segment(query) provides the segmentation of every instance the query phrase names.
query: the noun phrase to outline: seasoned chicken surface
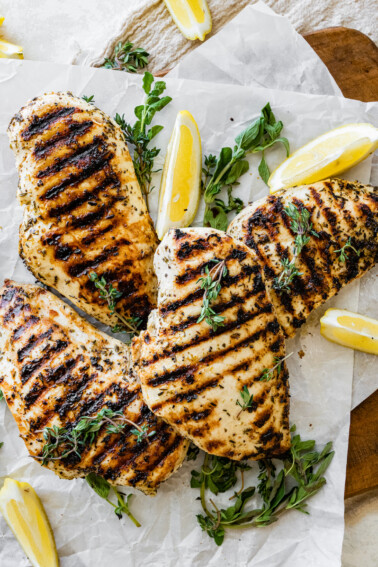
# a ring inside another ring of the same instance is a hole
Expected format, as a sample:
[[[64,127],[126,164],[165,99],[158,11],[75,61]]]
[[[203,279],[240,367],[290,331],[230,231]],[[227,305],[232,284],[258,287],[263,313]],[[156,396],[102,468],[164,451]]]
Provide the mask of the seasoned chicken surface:
[[[264,271],[264,277],[278,320],[288,337],[292,337],[314,309],[336,294],[343,286],[361,276],[378,261],[378,188],[335,179],[331,179],[306,186],[300,186],[280,191],[256,202],[245,208],[230,224],[228,233],[254,250]],[[293,230],[292,221],[284,209],[293,203],[298,210],[305,208],[309,211],[313,232],[309,233],[309,240],[294,263],[300,274],[293,279],[288,291],[277,289],[277,281],[283,269],[282,260],[292,261],[297,231]],[[346,244],[344,255],[340,252]]]
[[[99,332],[53,294],[37,286],[6,281],[0,292],[0,386],[29,452],[35,458],[41,457],[44,445],[43,428],[56,426],[71,429],[84,416],[95,417],[103,407],[119,412],[133,423],[128,423],[121,433],[109,434],[103,425],[93,443],[86,445],[80,456],[72,453],[65,458],[49,461],[47,466],[61,477],[70,479],[94,472],[104,477],[114,484],[133,486],[148,494],[155,492],[158,485],[167,478],[181,465],[187,450],[187,442],[166,423],[152,414],[143,400],[140,385],[129,373],[129,348],[122,343]],[[133,431],[138,425],[152,435],[139,441]]]
[[[284,339],[265,288],[258,263],[253,252],[224,233],[214,229],[191,228],[182,230],[171,230],[162,241],[155,255],[155,267],[159,282],[158,308],[150,316],[147,330],[134,340],[132,350],[135,370],[141,382],[143,395],[151,410],[208,453],[240,460],[246,458],[260,458],[285,452],[290,446],[288,417],[289,409],[288,374],[284,361],[272,374],[269,381],[262,381],[265,369],[272,369],[285,355]],[[199,281],[207,266],[210,270],[216,265],[213,260],[224,261],[228,273],[221,279],[221,291],[211,306],[218,315],[224,317],[223,324],[216,331],[204,320],[198,324],[204,292]],[[246,388],[253,397],[249,405],[243,409],[242,391]]]
[[[27,266],[40,281],[56,289],[83,310],[106,324],[114,325],[119,321],[112,315],[89,276],[92,271],[104,278],[122,293],[116,309],[125,317],[138,316],[144,319],[156,304],[157,281],[153,269],[153,255],[157,245],[157,237],[136,179],[131,158],[119,126],[105,114],[94,106],[68,93],[49,93],[32,100],[13,117],[8,129],[10,143],[15,155],[20,178],[18,196],[20,204],[24,206],[24,218],[20,230],[20,254]]]

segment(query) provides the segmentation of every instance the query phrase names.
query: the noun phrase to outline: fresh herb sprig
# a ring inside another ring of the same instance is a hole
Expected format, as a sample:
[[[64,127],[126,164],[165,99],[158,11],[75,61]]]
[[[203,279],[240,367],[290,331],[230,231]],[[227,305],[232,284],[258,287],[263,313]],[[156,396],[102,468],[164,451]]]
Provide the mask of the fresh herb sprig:
[[[90,96],[83,95],[82,98],[82,99],[88,103],[92,103],[96,102],[94,100],[94,95],[90,95]]]
[[[291,220],[291,229],[296,235],[294,243],[292,260],[285,258],[281,260],[282,270],[279,276],[275,278],[273,286],[277,291],[289,293],[294,278],[303,275],[296,266],[296,261],[303,249],[310,241],[310,235],[317,237],[319,237],[318,233],[312,229],[312,223],[309,221],[310,217],[310,213],[306,207],[297,207],[293,202],[283,209],[286,214]]]
[[[243,411],[252,409],[253,399],[253,394],[250,393],[247,386],[245,384],[244,386],[240,393],[241,400],[236,400],[236,405],[240,406],[241,409],[238,414],[237,417],[239,417],[242,412]]]
[[[302,441],[300,435],[292,435],[292,445],[290,451],[283,460],[281,468],[277,475],[276,465],[269,459],[259,462],[260,471],[257,488],[253,487],[242,488],[239,492],[234,493],[235,502],[227,508],[220,508],[212,499],[206,500],[206,489],[210,490],[214,494],[224,492],[235,485],[237,481],[236,468],[231,475],[228,467],[233,467],[235,462],[206,455],[200,471],[192,471],[191,487],[200,489],[200,497],[203,513],[197,515],[197,520],[201,528],[219,545],[223,543],[226,531],[230,529],[241,529],[253,527],[265,527],[278,520],[281,515],[291,509],[307,514],[307,500],[318,492],[326,482],[324,475],[331,462],[334,455],[331,442],[327,443],[321,452],[315,451],[315,441]],[[246,504],[255,495],[256,490],[261,499],[261,505],[257,508],[246,510]],[[222,480],[214,485],[208,480],[215,475]],[[222,481],[223,477],[227,478],[227,482]],[[290,430],[295,433],[295,426]]]
[[[200,450],[197,446],[192,443],[191,442],[186,457],[188,461],[195,461],[197,458]]]
[[[265,151],[277,143],[282,143],[289,156],[289,141],[284,137],[279,137],[284,124],[276,119],[268,102],[261,112],[260,116],[235,138],[234,148],[226,147],[222,148],[218,157],[213,155],[205,156],[204,162],[202,186],[205,204],[205,210],[203,224],[225,231],[228,225],[228,219],[227,214],[232,211],[240,212],[244,205],[241,200],[232,196],[232,188],[237,185],[240,177],[249,170],[249,162],[245,159],[248,153],[255,153],[262,152],[262,158],[258,169],[263,180],[267,182],[270,174],[268,165],[265,159]],[[216,197],[226,187],[228,195],[228,204]]]
[[[122,130],[126,141],[133,149],[133,162],[135,171],[142,193],[143,193],[148,207],[148,196],[154,188],[151,185],[155,157],[160,153],[160,149],[154,147],[150,148],[150,142],[164,127],[160,125],[155,125],[148,129],[156,113],[164,108],[172,99],[168,96],[160,97],[167,87],[164,81],[155,81],[152,73],[146,72],[143,78],[143,89],[146,96],[143,104],[135,107],[134,112],[137,120],[133,126],[126,121],[124,115],[116,114],[115,120]]]
[[[134,47],[133,43],[127,40],[125,43],[119,42],[115,47],[113,56],[105,59],[103,67],[110,69],[127,71],[135,74],[138,70],[145,68],[148,64],[149,53],[143,47]]]
[[[282,358],[276,357],[275,356],[274,360],[276,364],[271,368],[269,369],[265,368],[260,378],[260,381],[264,381],[265,382],[270,381],[273,377],[276,369],[278,377],[281,373],[282,367],[282,363],[288,359],[289,357],[293,355],[293,352],[292,352]]]
[[[138,316],[127,318],[123,316],[123,315],[116,311],[116,305],[118,301],[122,296],[121,292],[115,288],[114,288],[112,284],[107,282],[104,276],[100,277],[95,272],[91,272],[89,277],[92,282],[94,282],[95,286],[99,291],[100,297],[106,301],[108,305],[110,313],[118,318],[122,324],[114,326],[112,329],[113,332],[126,332],[133,336],[138,334],[142,319]]]
[[[345,263],[349,256],[347,249],[349,248],[354,251],[357,256],[358,257],[359,257],[361,252],[355,248],[352,244],[351,237],[349,237],[345,245],[340,249],[334,251],[335,254],[340,253],[338,258],[340,262]]]
[[[221,280],[227,275],[228,271],[224,260],[213,260],[215,264],[210,270],[208,266],[205,267],[205,275],[198,279],[197,283],[201,281],[200,288],[204,290],[202,306],[200,316],[197,321],[198,324],[203,320],[205,320],[207,324],[211,326],[214,333],[219,327],[224,325],[224,317],[216,314],[215,310],[210,306],[217,298],[221,290]]]
[[[123,432],[124,428],[128,425],[133,426],[131,433],[137,437],[137,443],[154,435],[156,431],[149,431],[147,426],[140,426],[131,420],[125,417],[121,411],[114,411],[108,408],[104,408],[95,416],[85,416],[81,418],[76,425],[71,428],[54,426],[45,428],[41,430],[45,443],[42,452],[42,456],[34,458],[41,459],[44,466],[50,461],[64,459],[73,454],[80,459],[83,449],[94,442],[100,429],[104,426],[107,433],[112,434],[118,434]]]
[[[0,400],[1,402],[4,398],[4,395],[1,389],[0,390]]]
[[[106,500],[114,509],[114,511],[118,518],[121,519],[124,512],[137,527],[141,527],[141,525],[131,512],[129,507],[129,503],[132,497],[132,494],[125,495],[118,490],[115,486],[111,485],[102,477],[94,473],[89,473],[85,478],[90,487],[102,498]],[[117,504],[113,503],[110,499],[111,492],[115,493],[117,500]]]

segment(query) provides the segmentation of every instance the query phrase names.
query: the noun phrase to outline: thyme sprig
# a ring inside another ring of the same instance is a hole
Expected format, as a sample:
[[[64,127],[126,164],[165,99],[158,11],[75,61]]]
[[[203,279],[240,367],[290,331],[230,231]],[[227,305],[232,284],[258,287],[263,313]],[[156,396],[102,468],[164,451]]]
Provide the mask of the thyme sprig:
[[[253,394],[250,393],[247,386],[245,384],[244,386],[240,393],[241,400],[236,400],[236,405],[240,406],[241,410],[239,412],[237,416],[237,418],[240,416],[241,412],[247,410],[251,410],[252,408],[253,398]]]
[[[131,420],[125,417],[121,411],[114,411],[108,408],[104,408],[95,416],[83,416],[74,427],[59,427],[55,425],[45,428],[38,432],[42,432],[45,443],[42,452],[42,456],[34,457],[41,460],[44,466],[50,461],[64,459],[73,454],[80,458],[84,448],[94,442],[100,429],[104,426],[107,433],[112,434],[121,434],[127,425],[133,426],[131,433],[137,437],[137,443],[154,435],[156,431],[149,431],[147,426],[140,426]]]
[[[340,253],[338,258],[340,262],[345,263],[349,256],[346,250],[349,248],[353,250],[357,256],[358,257],[359,257],[361,252],[355,248],[352,244],[351,237],[349,237],[345,245],[340,249],[334,251],[335,254]]]
[[[135,74],[139,70],[145,68],[148,64],[149,53],[143,47],[134,47],[133,43],[127,40],[125,43],[119,42],[115,47],[113,56],[105,59],[104,62],[103,67],[110,69],[127,71]]]
[[[214,333],[219,327],[224,325],[224,317],[216,314],[215,310],[210,306],[217,298],[221,290],[221,281],[228,273],[225,260],[218,260],[214,259],[215,264],[210,271],[209,266],[205,266],[205,275],[199,278],[196,283],[201,282],[200,288],[204,290],[202,306],[200,315],[197,321],[198,324],[203,320],[205,320],[207,324],[211,326]]]
[[[106,500],[114,509],[114,511],[118,518],[121,519],[124,512],[137,527],[141,527],[141,525],[131,512],[129,507],[129,503],[132,497],[132,494],[125,495],[118,490],[115,486],[111,485],[102,477],[94,473],[89,473],[85,478],[90,487],[102,498]],[[117,500],[117,504],[113,503],[110,499],[111,492],[115,493]]]
[[[222,508],[210,498],[207,502],[206,490],[210,490],[214,495],[234,487],[238,479],[236,474],[238,467],[241,473],[250,467],[244,463],[245,468],[239,466],[243,463],[238,463],[206,454],[200,471],[192,471],[191,487],[200,489],[200,497],[203,513],[197,515],[197,520],[200,526],[218,545],[222,545],[227,530],[267,526],[278,520],[281,515],[292,509],[307,514],[307,500],[317,493],[326,482],[324,475],[331,462],[334,455],[331,442],[327,443],[319,453],[315,449],[315,441],[302,441],[300,435],[292,435],[295,431],[295,426],[291,428],[292,436],[292,445],[290,451],[283,459],[278,474],[276,465],[270,458],[259,462],[260,472],[258,478],[259,482],[257,487],[251,486],[240,490],[234,493],[234,503],[226,508]],[[260,496],[261,504],[256,508],[246,510],[246,505],[256,493]],[[214,485],[210,480],[216,475],[217,481]]]
[[[142,319],[138,316],[126,318],[116,310],[116,305],[118,301],[122,296],[121,292],[115,288],[114,288],[112,284],[107,282],[104,276],[100,277],[95,272],[91,272],[89,277],[92,282],[94,282],[95,286],[99,291],[100,297],[106,301],[108,305],[110,313],[118,318],[123,325],[115,325],[112,329],[113,332],[126,332],[133,336],[138,334]]]
[[[203,170],[202,188],[206,207],[202,224],[226,231],[228,224],[227,214],[232,211],[239,212],[245,206],[241,199],[233,197],[232,192],[233,187],[239,184],[238,179],[249,170],[249,164],[246,158],[247,154],[262,152],[262,158],[258,169],[263,180],[267,182],[270,175],[269,167],[265,159],[265,151],[277,143],[282,143],[285,147],[288,156],[289,154],[289,143],[287,139],[279,136],[284,126],[282,122],[276,119],[268,102],[261,111],[260,116],[235,138],[234,148],[226,147],[222,148],[218,157],[211,155],[205,156]],[[226,187],[229,199],[227,204],[216,196]]]
[[[279,376],[281,372],[282,368],[282,363],[287,360],[287,359],[293,355],[293,352],[292,352],[282,358],[276,357],[274,357],[275,364],[276,363],[273,367],[269,369],[265,368],[260,378],[260,381],[265,381],[265,382],[269,381],[273,378],[274,374],[274,371],[277,370],[277,376]]]
[[[152,176],[155,158],[160,153],[160,149],[155,147],[150,148],[150,142],[164,127],[160,125],[155,125],[148,129],[156,113],[164,108],[172,99],[168,96],[160,97],[167,87],[164,81],[155,81],[152,73],[146,72],[143,78],[143,89],[146,96],[143,104],[135,107],[134,112],[137,119],[134,125],[129,124],[123,115],[116,114],[115,119],[116,123],[121,127],[126,141],[133,149],[133,162],[136,176],[145,199],[148,209],[148,196],[155,187],[151,187]]]
[[[312,229],[312,223],[309,221],[310,217],[310,212],[304,207],[299,208],[293,202],[283,209],[286,214],[291,220],[291,229],[296,235],[294,243],[292,260],[285,258],[281,260],[282,270],[279,276],[275,278],[273,286],[276,291],[290,293],[291,285],[295,277],[303,275],[296,266],[296,261],[303,249],[310,241],[310,235],[317,237],[319,237],[318,233]]]

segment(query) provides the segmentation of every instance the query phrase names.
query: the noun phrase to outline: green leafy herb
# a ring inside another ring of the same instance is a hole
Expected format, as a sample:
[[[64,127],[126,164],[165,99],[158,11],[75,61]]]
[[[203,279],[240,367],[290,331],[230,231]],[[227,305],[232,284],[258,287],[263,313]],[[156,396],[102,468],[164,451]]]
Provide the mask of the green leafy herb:
[[[112,332],[126,332],[133,336],[138,334],[138,330],[143,320],[139,317],[133,317],[127,318],[116,311],[116,305],[118,301],[122,296],[122,293],[112,286],[112,284],[107,282],[104,276],[100,277],[95,272],[91,272],[89,277],[92,282],[94,282],[95,286],[99,291],[100,297],[106,301],[108,305],[110,313],[115,315],[121,321],[122,325],[117,325],[112,328]]]
[[[224,325],[224,317],[217,315],[214,309],[210,307],[210,304],[216,300],[221,290],[221,280],[228,274],[225,261],[216,260],[212,260],[215,264],[210,271],[208,266],[205,267],[205,275],[198,279],[197,283],[201,282],[200,286],[204,291],[202,307],[200,316],[197,321],[197,324],[203,320],[212,327],[213,331],[216,331],[219,327]]]
[[[60,427],[56,426],[44,428],[42,431],[45,442],[41,457],[35,457],[41,459],[43,466],[52,460],[64,459],[73,454],[80,458],[82,452],[86,446],[92,444],[101,428],[105,425],[107,434],[118,434],[123,432],[124,429],[128,424],[133,426],[131,433],[137,436],[137,443],[155,434],[155,431],[148,431],[147,425],[141,427],[132,421],[125,417],[121,411],[114,411],[108,408],[104,408],[95,416],[83,416],[74,427]]]
[[[125,119],[124,115],[116,114],[115,120],[122,130],[124,134],[125,140],[133,149],[133,162],[135,171],[141,190],[145,197],[146,202],[148,207],[148,195],[153,189],[151,185],[155,157],[161,152],[157,147],[149,148],[151,140],[163,129],[163,126],[155,125],[148,129],[156,113],[164,108],[172,99],[168,96],[160,97],[166,88],[166,83],[163,81],[155,81],[152,73],[146,72],[143,78],[143,89],[146,95],[145,100],[143,104],[135,107],[134,112],[137,119],[134,125],[129,124]]]
[[[277,357],[274,358],[276,364],[270,369],[265,368],[261,376],[260,381],[265,381],[265,382],[269,381],[273,378],[274,374],[274,371],[277,370],[277,376],[279,376],[281,372],[282,368],[282,363],[286,360],[291,356],[293,355],[293,351],[281,359]]]
[[[287,258],[281,260],[282,270],[279,276],[275,278],[274,287],[277,291],[289,293],[294,278],[302,275],[296,267],[296,261],[302,250],[306,246],[310,240],[310,234],[316,237],[320,236],[312,229],[312,225],[309,220],[310,218],[310,212],[304,207],[299,208],[294,203],[290,203],[287,207],[284,208],[284,212],[291,218],[291,229],[296,235],[294,244],[292,261]]]
[[[94,103],[94,95],[90,95],[90,96],[83,95],[82,98],[85,101],[89,103]]]
[[[192,471],[191,487],[200,489],[200,497],[203,513],[196,516],[201,528],[220,546],[223,542],[227,529],[238,529],[254,527],[264,527],[278,520],[280,516],[291,509],[307,514],[306,501],[320,490],[326,482],[324,475],[333,458],[332,443],[327,443],[321,452],[315,451],[315,441],[302,441],[299,435],[292,435],[292,443],[291,450],[283,460],[281,468],[278,474],[274,463],[270,460],[259,461],[260,473],[258,477],[257,493],[261,499],[260,507],[247,510],[245,508],[247,503],[256,494],[256,488],[252,486],[244,489],[244,481],[240,491],[233,496],[234,503],[226,508],[220,508],[212,499],[206,500],[206,489],[210,490],[215,494],[233,487],[237,482],[236,470],[239,469],[242,475],[249,465],[244,465],[244,470],[239,463],[206,455],[200,471]],[[215,490],[209,479],[213,479],[216,474]],[[230,468],[237,466],[230,475]],[[291,431],[295,433],[295,425]],[[220,484],[223,490],[218,490]]]
[[[141,69],[145,68],[148,64],[149,53],[141,47],[134,48],[134,44],[127,40],[125,43],[119,42],[115,47],[113,56],[105,59],[103,66],[109,69],[122,70],[134,73]]]
[[[192,443],[191,442],[187,453],[187,460],[189,461],[194,460],[192,461],[196,460],[200,450],[197,446]]]
[[[4,395],[1,389],[0,390],[0,401],[4,399]]]
[[[110,485],[104,478],[94,473],[89,473],[85,478],[90,487],[102,498],[106,500],[114,509],[115,514],[121,519],[124,512],[138,528],[141,525],[131,512],[129,508],[129,502],[132,497],[131,493],[127,496],[120,492],[118,490],[115,486]],[[114,504],[109,497],[112,490],[117,498],[117,504]],[[124,496],[126,496],[126,501],[125,502]]]
[[[333,251],[336,253],[340,253],[339,257],[339,261],[343,263],[345,263],[349,256],[347,252],[346,253],[347,248],[349,248],[353,250],[357,256],[358,257],[359,257],[361,252],[355,248],[352,244],[351,237],[349,237],[345,245],[340,249]]]
[[[236,405],[238,405],[242,408],[237,416],[238,418],[242,411],[247,410],[251,410],[253,401],[253,394],[250,393],[247,386],[245,384],[240,394],[241,400],[236,400]]]
[[[205,156],[203,171],[202,187],[206,206],[203,223],[205,226],[209,226],[226,231],[228,224],[227,214],[232,211],[240,212],[244,205],[241,199],[232,197],[232,188],[238,184],[238,179],[249,170],[249,162],[245,159],[248,153],[255,153],[262,152],[262,157],[259,167],[259,173],[266,183],[270,174],[268,165],[265,159],[265,151],[277,143],[282,143],[285,147],[288,156],[289,153],[289,144],[287,139],[279,136],[284,125],[281,121],[277,122],[269,103],[262,110],[260,116],[235,138],[234,148],[226,147],[222,148],[218,157],[213,155]],[[226,187],[229,195],[227,204],[216,196]]]

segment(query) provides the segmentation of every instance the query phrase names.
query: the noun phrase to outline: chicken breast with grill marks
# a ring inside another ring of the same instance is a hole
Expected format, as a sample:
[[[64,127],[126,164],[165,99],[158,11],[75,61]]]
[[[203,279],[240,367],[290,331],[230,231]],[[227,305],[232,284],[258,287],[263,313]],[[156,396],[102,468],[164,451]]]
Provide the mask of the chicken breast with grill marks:
[[[259,265],[254,252],[216,229],[191,228],[182,230],[171,230],[162,241],[155,255],[155,267],[159,282],[158,308],[150,316],[147,330],[133,341],[132,350],[136,373],[141,381],[144,398],[151,410],[208,453],[237,460],[248,458],[257,459],[284,453],[290,446],[288,415],[289,411],[288,374],[285,362],[273,372],[269,381],[262,381],[265,369],[272,369],[285,355],[284,339],[264,284]],[[224,317],[223,324],[216,331],[204,320],[198,324],[204,293],[198,281],[207,266],[214,267],[214,260],[224,261],[228,272],[221,281],[221,290],[218,297],[211,306],[218,315]],[[245,387],[253,398],[244,410],[241,394]]]
[[[248,206],[231,222],[228,233],[254,250],[264,271],[264,277],[278,320],[288,337],[292,337],[314,309],[336,294],[343,286],[361,276],[378,261],[378,188],[336,179],[331,179],[306,186],[300,186],[279,191]],[[284,210],[292,203],[300,210],[304,207],[309,211],[313,232],[308,235],[310,239],[294,263],[300,275],[295,276],[288,291],[276,289],[277,281],[283,269],[282,259],[292,260],[296,234],[293,230],[291,219]],[[340,250],[346,245],[344,262]]]
[[[49,93],[32,100],[13,117],[8,129],[10,144],[15,154],[20,179],[18,197],[20,204],[24,206],[24,218],[20,230],[20,254],[27,266],[40,281],[56,289],[83,310],[106,324],[113,325],[119,321],[111,312],[88,275],[94,271],[122,293],[116,309],[125,317],[138,316],[144,319],[156,304],[157,281],[153,269],[153,257],[158,241],[135,175],[131,158],[119,126],[105,114],[94,106],[68,93]]]
[[[84,416],[95,417],[102,408],[119,411],[132,423],[128,423],[120,434],[108,433],[103,426],[92,444],[86,445],[79,458],[74,452],[65,458],[49,461],[47,466],[62,478],[73,479],[94,472],[104,477],[113,484],[133,486],[148,494],[153,494],[160,483],[168,478],[181,464],[186,454],[188,443],[165,422],[152,414],[144,402],[139,384],[129,372],[129,348],[118,340],[110,338],[97,330],[51,293],[37,286],[6,281],[0,293],[0,386],[28,450],[33,457],[41,458],[45,442],[42,431],[46,427],[65,427],[68,431]],[[150,436],[139,441],[133,431],[136,426],[145,427]]]

